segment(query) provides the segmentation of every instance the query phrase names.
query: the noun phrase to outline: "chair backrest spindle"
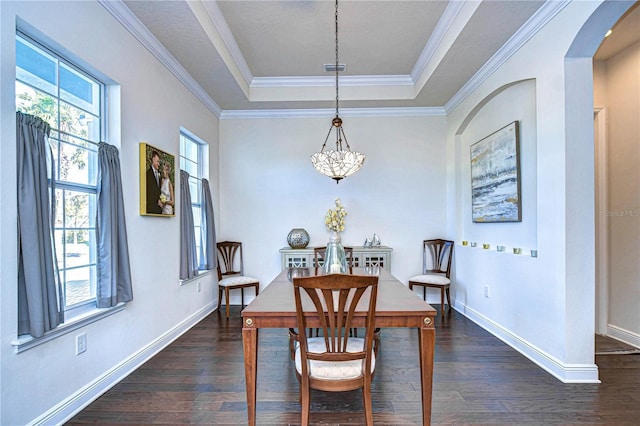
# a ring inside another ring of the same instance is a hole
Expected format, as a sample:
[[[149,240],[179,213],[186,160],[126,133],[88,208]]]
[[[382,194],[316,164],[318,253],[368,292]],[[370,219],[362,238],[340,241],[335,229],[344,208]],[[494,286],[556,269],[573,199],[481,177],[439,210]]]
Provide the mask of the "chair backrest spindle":
[[[242,243],[229,241],[226,241],[217,243],[219,258],[218,267],[220,276],[235,275],[244,275],[243,270],[242,247]]]
[[[446,278],[450,278],[451,263],[452,259],[453,241],[437,239],[423,241],[423,273],[436,273],[445,274]]]

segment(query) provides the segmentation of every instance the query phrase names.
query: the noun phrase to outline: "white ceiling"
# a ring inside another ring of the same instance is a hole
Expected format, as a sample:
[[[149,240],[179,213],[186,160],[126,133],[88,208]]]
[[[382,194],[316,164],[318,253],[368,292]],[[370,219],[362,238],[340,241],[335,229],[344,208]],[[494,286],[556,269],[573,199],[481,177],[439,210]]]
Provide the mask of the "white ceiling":
[[[335,63],[335,2],[331,0],[177,0],[119,1],[101,0],[102,4],[159,58],[218,115],[241,110],[266,110],[335,108],[335,73],[325,73],[323,65]],[[470,1],[450,0],[341,0],[339,4],[339,62],[346,64],[346,71],[340,73],[340,107],[358,108],[417,107],[447,110],[461,100],[474,84],[478,84],[497,66],[567,4],[559,1],[499,0]]]

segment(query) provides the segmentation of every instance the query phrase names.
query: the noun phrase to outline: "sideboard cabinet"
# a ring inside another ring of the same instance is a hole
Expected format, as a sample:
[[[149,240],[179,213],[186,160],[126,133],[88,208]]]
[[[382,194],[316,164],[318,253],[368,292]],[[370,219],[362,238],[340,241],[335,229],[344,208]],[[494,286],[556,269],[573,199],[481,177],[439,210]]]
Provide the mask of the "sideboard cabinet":
[[[373,266],[384,267],[387,271],[391,271],[391,253],[393,249],[387,246],[366,247],[360,246],[348,246],[353,248],[353,267],[368,267]],[[320,266],[322,265],[315,265],[314,251],[312,246],[304,249],[293,249],[289,247],[280,248],[282,269],[289,268],[303,268]]]

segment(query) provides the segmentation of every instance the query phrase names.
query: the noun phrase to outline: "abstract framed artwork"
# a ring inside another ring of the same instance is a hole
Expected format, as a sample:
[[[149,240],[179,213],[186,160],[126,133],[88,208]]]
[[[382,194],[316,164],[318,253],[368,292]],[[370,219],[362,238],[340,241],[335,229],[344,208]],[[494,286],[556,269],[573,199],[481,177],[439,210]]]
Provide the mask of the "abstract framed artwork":
[[[163,217],[174,217],[176,208],[175,199],[175,156],[165,152],[144,142],[140,142],[140,214],[143,215]]]
[[[519,149],[519,122],[515,121],[470,146],[471,170],[472,218],[473,222],[481,223],[502,222],[522,222],[522,216]]]

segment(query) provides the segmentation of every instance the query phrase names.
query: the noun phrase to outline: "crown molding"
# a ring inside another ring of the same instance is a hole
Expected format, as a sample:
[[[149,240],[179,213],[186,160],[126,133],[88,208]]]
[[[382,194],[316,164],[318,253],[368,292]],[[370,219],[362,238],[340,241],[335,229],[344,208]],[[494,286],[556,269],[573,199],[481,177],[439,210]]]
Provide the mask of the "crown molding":
[[[323,109],[292,109],[258,110],[226,110],[222,112],[220,120],[231,119],[263,119],[286,118],[327,118],[335,115],[335,108],[325,108]],[[340,108],[340,115],[345,118],[364,117],[413,117],[446,116],[444,108],[438,107],[393,107],[391,108]]]
[[[98,0],[99,3],[154,56],[188,89],[213,113],[219,118],[222,112],[220,107],[202,88],[184,68],[137,18],[124,3],[122,0]]]
[[[436,26],[425,47],[414,65],[411,75],[413,81],[418,81],[421,75],[426,72],[428,67],[434,58],[434,56],[443,42],[448,32],[453,28],[456,21],[460,19],[461,11],[467,6],[467,2],[461,1],[451,1],[447,6]],[[477,9],[479,2],[473,5],[473,10]],[[466,17],[465,21],[469,20]]]
[[[249,96],[249,88],[253,75],[218,5],[218,1],[201,1],[194,0],[186,2],[230,72],[248,99]]]
[[[572,0],[546,1],[527,22],[495,53],[465,84],[443,107],[447,114],[454,110],[465,99],[483,83],[500,67],[537,33],[554,17],[569,4]]]

